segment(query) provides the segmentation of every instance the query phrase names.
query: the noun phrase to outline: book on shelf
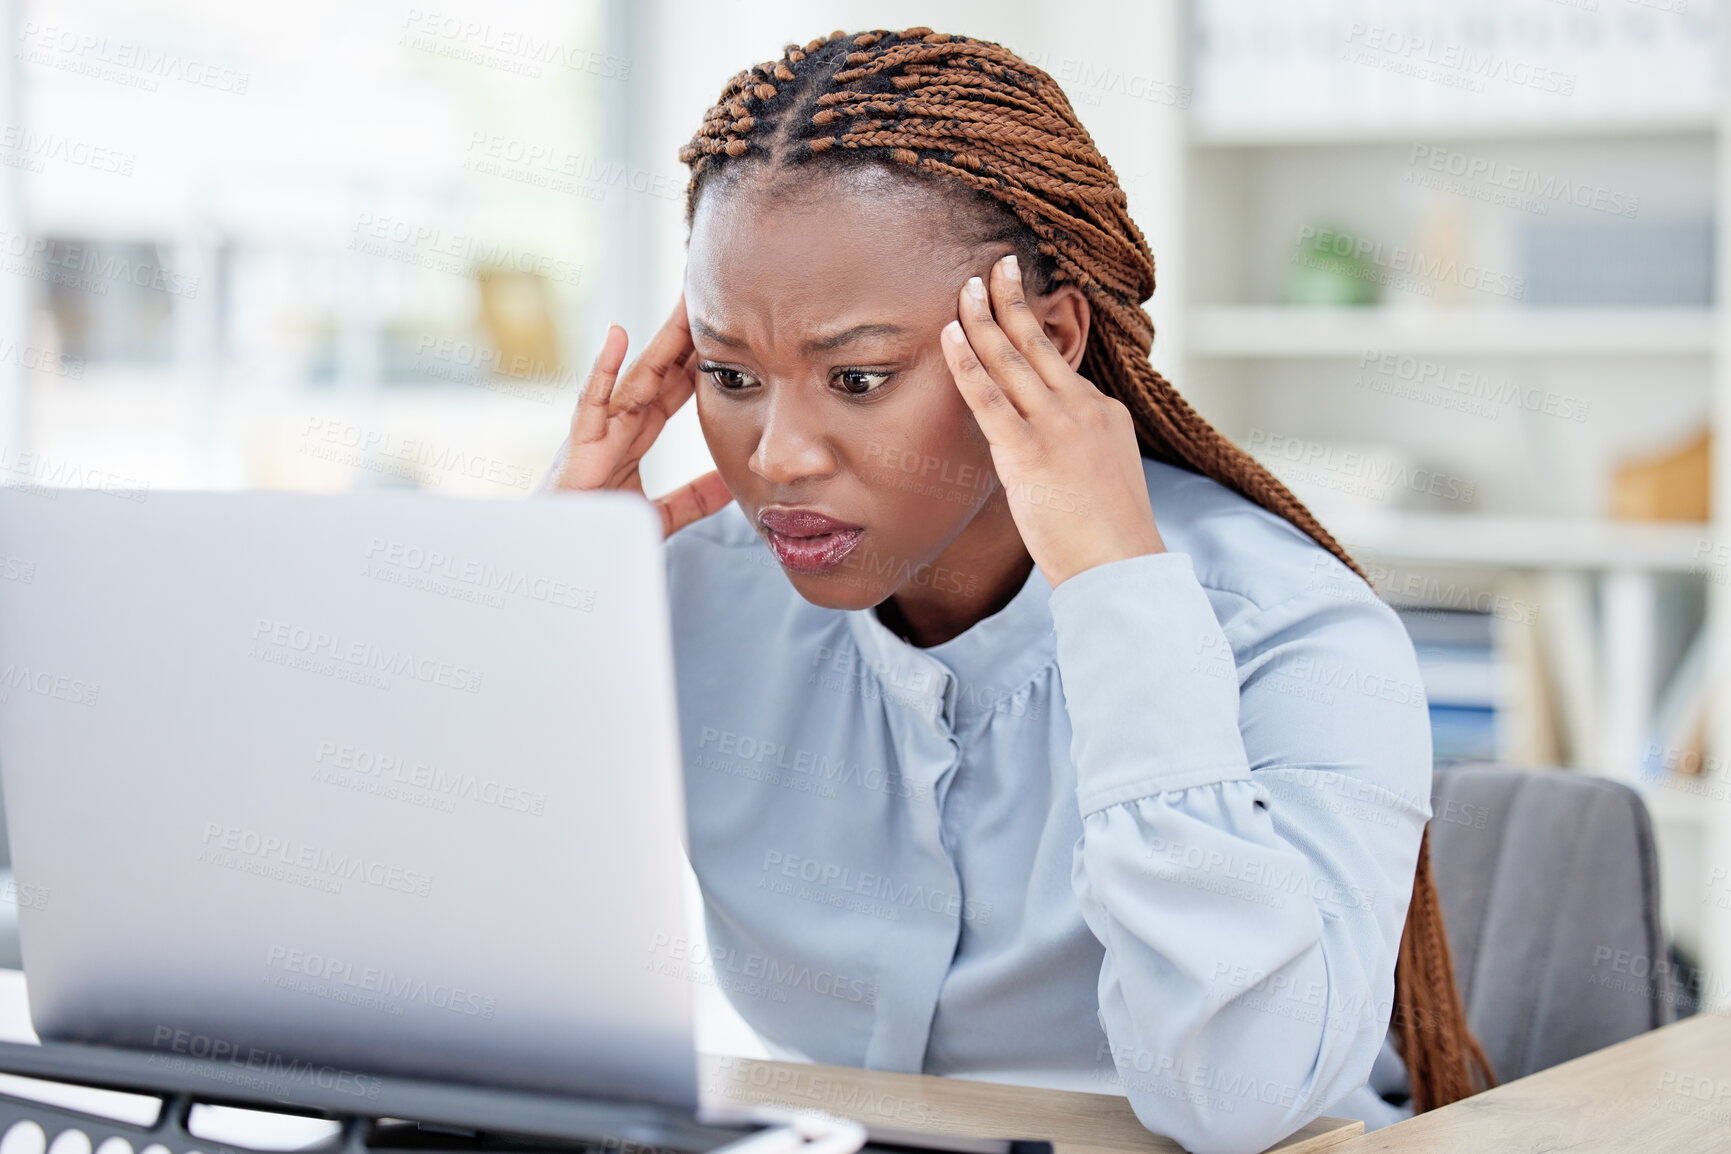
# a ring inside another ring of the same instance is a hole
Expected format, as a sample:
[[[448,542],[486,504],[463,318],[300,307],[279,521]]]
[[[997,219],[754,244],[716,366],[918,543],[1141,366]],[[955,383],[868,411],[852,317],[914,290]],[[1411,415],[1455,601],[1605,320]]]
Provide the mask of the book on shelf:
[[[1430,714],[1434,757],[1437,764],[1465,761],[1497,760],[1502,748],[1499,732],[1505,701],[1506,671],[1496,651],[1492,618],[1488,613],[1411,605],[1396,609],[1413,641]]]
[[[1561,762],[1556,688],[1547,676],[1536,614],[1446,608],[1410,603],[1395,606],[1413,641],[1429,709],[1435,763],[1439,765],[1471,761],[1490,761],[1518,765],[1555,765]],[[1531,607],[1536,596],[1530,577],[1510,574],[1494,603],[1500,606]]]
[[[1659,781],[1671,774],[1701,775],[1704,767],[1709,698],[1709,652],[1708,631],[1703,627],[1693,637],[1655,705],[1649,738],[1643,750],[1641,773],[1646,781]]]

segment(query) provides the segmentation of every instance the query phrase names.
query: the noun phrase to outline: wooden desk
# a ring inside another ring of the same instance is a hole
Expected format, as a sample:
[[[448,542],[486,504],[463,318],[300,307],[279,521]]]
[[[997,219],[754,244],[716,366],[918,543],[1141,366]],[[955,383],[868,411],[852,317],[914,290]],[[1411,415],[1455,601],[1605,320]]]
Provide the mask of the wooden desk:
[[[1719,1013],[1691,1017],[1400,1123],[1348,1140],[1333,1148],[1336,1154],[1436,1154],[1567,1151],[1571,1154],[1695,1154],[1731,1150],[1731,1015]]]
[[[1181,1154],[1182,1147],[1143,1128],[1122,1096],[1051,1090],[919,1075],[704,1055],[700,1062],[702,1096],[706,1100],[820,1110],[873,1125],[901,1129],[923,1129],[968,1136],[1051,1140],[1057,1154]],[[1362,1133],[1363,1122],[1321,1117],[1272,1148],[1282,1154],[1307,1154],[1344,1149],[1343,1143]]]

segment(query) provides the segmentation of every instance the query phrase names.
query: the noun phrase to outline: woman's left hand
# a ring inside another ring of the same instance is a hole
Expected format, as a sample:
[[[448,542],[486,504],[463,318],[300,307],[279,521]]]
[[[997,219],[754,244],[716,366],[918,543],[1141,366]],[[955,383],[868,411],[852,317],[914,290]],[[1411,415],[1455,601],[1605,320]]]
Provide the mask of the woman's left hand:
[[[1033,560],[1054,588],[1081,571],[1116,560],[1166,551],[1151,510],[1135,428],[1127,406],[1102,393],[1073,369],[1045,333],[1026,300],[1014,256],[998,260],[991,271],[990,299],[980,277],[972,278],[960,293],[958,322],[947,324],[940,339],[950,371],[984,434],[1013,519]]]

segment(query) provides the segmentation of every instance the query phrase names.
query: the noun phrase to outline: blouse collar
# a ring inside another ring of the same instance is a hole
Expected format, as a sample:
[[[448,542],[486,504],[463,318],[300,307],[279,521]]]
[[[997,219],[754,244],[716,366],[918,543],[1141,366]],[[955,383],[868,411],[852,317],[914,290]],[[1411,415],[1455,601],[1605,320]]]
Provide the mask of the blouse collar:
[[[894,694],[931,720],[946,719],[952,728],[975,716],[997,712],[1026,712],[1035,675],[1055,658],[1055,637],[1049,603],[1052,588],[1036,564],[1008,605],[943,643],[925,649],[911,645],[882,624],[873,608],[847,611],[848,624],[862,657],[882,682],[886,696]]]

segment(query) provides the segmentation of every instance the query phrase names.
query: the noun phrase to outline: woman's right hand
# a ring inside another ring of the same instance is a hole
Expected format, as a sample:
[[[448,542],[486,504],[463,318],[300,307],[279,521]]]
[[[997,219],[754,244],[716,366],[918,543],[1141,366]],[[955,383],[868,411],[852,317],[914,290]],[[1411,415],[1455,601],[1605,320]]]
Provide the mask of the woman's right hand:
[[[695,393],[696,358],[682,295],[674,310],[637,359],[620,374],[629,339],[622,327],[611,325],[577,403],[569,435],[545,487],[546,491],[621,490],[644,494],[638,465],[669,419]],[[713,470],[653,502],[662,516],[665,536],[724,507],[732,498],[717,472]]]

